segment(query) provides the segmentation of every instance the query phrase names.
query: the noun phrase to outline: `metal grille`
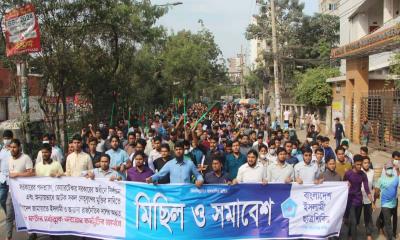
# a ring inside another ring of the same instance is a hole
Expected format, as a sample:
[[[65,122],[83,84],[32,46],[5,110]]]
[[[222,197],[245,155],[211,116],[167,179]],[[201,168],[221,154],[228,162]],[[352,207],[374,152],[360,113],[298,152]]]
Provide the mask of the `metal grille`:
[[[370,130],[369,146],[371,146],[386,151],[392,151],[400,149],[400,90],[381,90],[377,91],[374,91],[369,91],[367,96],[362,98],[361,115],[361,122],[365,117],[369,120]],[[363,139],[363,135],[361,134],[361,142]]]

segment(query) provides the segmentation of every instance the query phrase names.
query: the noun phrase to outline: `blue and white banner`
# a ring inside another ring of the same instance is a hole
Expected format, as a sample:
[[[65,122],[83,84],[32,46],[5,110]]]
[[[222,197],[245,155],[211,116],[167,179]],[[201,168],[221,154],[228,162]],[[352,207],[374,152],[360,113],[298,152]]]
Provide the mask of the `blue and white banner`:
[[[193,185],[154,185],[126,182],[113,182],[101,179],[93,180],[82,178],[43,178],[35,177],[11,179],[10,184],[16,216],[17,230],[58,235],[75,235],[106,239],[265,239],[322,239],[339,234],[347,201],[348,187],[345,182],[327,183],[319,185],[277,184],[242,184],[233,186],[223,185],[208,185],[198,188]]]

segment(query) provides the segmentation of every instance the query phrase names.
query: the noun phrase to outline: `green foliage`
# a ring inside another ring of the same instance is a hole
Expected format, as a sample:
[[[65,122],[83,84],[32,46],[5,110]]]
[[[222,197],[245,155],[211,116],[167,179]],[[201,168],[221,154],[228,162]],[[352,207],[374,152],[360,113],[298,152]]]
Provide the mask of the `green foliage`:
[[[335,68],[321,67],[313,68],[307,69],[305,73],[296,73],[296,79],[298,80],[298,84],[295,90],[295,96],[297,101],[308,106],[314,106],[312,107],[330,105],[332,98],[332,89],[330,85],[326,81],[327,78],[335,77],[340,74],[339,70]]]
[[[294,80],[294,73],[295,69],[305,69],[321,66],[327,66],[331,63],[329,58],[331,49],[335,47],[339,41],[339,17],[330,15],[316,14],[313,16],[307,16],[303,14],[304,4],[297,0],[278,0],[276,3],[276,13],[279,69],[280,77],[282,83],[284,92],[287,92],[287,96],[292,96],[291,92],[296,83]],[[270,0],[259,1],[262,6],[259,14],[256,18],[256,24],[250,24],[247,29],[246,34],[247,39],[258,39],[265,40],[268,46],[272,46],[272,32],[270,8]],[[265,52],[262,60],[264,60],[266,69],[272,68],[273,64],[273,55],[271,50]]]
[[[169,86],[174,95],[181,96],[184,91],[188,93],[188,97],[198,99],[202,91],[206,91],[219,84],[227,81],[225,64],[220,58],[221,52],[215,42],[212,34],[208,30],[204,29],[197,33],[193,33],[189,31],[181,31],[168,37],[163,51],[161,55],[163,66],[161,71],[162,77],[166,79],[163,86]]]
[[[398,54],[395,54],[391,61],[390,70],[391,74],[394,75],[395,78],[394,81],[396,89],[400,89],[400,53],[396,53]]]

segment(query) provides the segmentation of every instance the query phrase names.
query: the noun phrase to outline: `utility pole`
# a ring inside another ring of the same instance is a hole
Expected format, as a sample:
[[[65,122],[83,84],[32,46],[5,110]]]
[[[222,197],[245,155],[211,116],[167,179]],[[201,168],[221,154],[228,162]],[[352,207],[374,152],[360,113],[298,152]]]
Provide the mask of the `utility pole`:
[[[277,42],[276,25],[275,0],[270,0],[271,7],[271,11],[272,37],[272,47],[273,53],[274,73],[274,89],[275,95],[274,93],[275,99],[275,111],[276,117],[280,123],[280,117],[281,113],[280,106],[281,101],[280,90],[279,78],[278,59],[278,51]]]
[[[244,76],[244,72],[243,68],[244,64],[243,55],[243,46],[241,46],[240,61],[240,90],[241,98],[244,99],[245,97],[245,91]]]
[[[17,64],[17,77],[18,75],[20,79],[21,93],[21,100],[22,118],[22,122],[23,128],[25,132],[25,142],[29,144],[30,143],[29,122],[30,121],[29,114],[29,97],[28,82],[26,66],[26,62],[25,58],[18,63]]]

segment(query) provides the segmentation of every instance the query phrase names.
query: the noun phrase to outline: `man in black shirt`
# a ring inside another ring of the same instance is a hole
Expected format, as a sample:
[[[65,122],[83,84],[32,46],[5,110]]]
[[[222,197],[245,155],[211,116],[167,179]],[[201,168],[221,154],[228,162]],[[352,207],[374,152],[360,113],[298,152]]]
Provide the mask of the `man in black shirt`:
[[[160,152],[161,156],[161,157],[156,159],[153,163],[156,171],[159,172],[164,166],[168,161],[172,159],[170,155],[170,148],[168,144],[164,143],[165,144],[161,144]],[[165,178],[161,179],[157,182],[161,184],[166,184],[170,182],[169,177],[167,177]]]

